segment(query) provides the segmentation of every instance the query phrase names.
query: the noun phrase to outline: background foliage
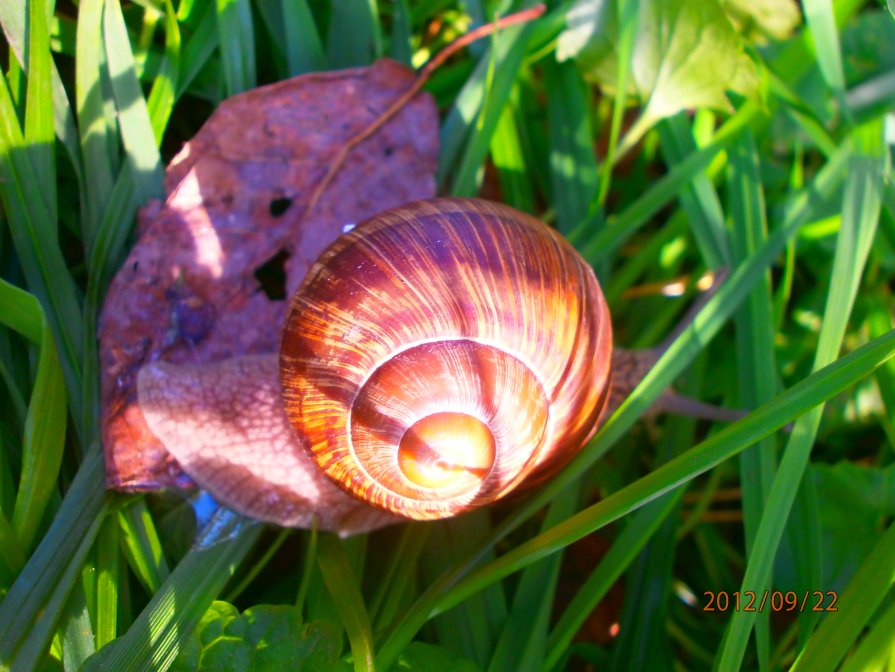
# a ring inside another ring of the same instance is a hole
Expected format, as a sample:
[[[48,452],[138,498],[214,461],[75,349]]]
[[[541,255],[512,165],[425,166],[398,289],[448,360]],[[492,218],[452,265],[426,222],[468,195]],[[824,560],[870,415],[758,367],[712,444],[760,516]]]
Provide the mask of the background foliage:
[[[98,384],[95,327],[104,292],[129,244],[137,207],[160,194],[163,165],[224,97],[263,83],[314,70],[364,65],[386,55],[417,67],[467,30],[529,3],[480,0],[143,0],[1,1],[0,19],[7,42],[0,94],[0,381],[0,665],[5,669],[333,669],[504,670],[543,669],[884,669],[895,664],[893,440],[895,436],[895,375],[891,277],[895,267],[895,193],[889,168],[895,77],[895,21],[884,3],[864,0],[597,0],[550,3],[543,17],[475,44],[438,70],[427,86],[443,111],[440,192],[495,197],[556,225],[597,269],[611,306],[617,341],[631,348],[655,345],[668,335],[703,274],[729,269],[729,280],[670,346],[651,373],[563,474],[530,498],[436,524],[408,524],[354,539],[271,529],[222,511],[196,521],[197,503],[183,495],[136,497],[104,492],[97,434]],[[671,416],[636,421],[671,381],[692,396],[753,411],[728,427]],[[835,592],[837,611],[735,607],[733,594]],[[706,612],[707,591],[731,595],[727,609]]]

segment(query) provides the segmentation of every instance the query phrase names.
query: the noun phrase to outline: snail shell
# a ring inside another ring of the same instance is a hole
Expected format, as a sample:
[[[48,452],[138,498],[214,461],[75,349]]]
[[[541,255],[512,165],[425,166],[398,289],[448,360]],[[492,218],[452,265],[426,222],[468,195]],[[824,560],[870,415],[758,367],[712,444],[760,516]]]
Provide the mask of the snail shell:
[[[396,521],[395,515],[419,519],[445,518],[496,500],[518,488],[541,482],[569,461],[592,433],[609,397],[612,339],[607,306],[591,269],[565,240],[538,220],[504,205],[469,199],[437,199],[409,204],[377,215],[336,240],[314,265],[290,303],[279,355],[253,355],[211,364],[187,366],[157,362],[144,367],[138,377],[138,399],[147,424],[189,475],[221,502],[246,515],[287,526],[308,527],[315,518],[320,527],[349,535]]]
[[[534,218],[506,206],[481,200],[440,199],[423,201],[381,213],[340,238],[319,258],[292,300],[282,337],[280,371],[286,415],[299,436],[306,437],[312,459],[328,476],[354,496],[381,508],[415,519],[443,518],[499,499],[525,481],[537,482],[566,463],[594,430],[608,393],[612,344],[609,312],[592,270],[563,238]]]

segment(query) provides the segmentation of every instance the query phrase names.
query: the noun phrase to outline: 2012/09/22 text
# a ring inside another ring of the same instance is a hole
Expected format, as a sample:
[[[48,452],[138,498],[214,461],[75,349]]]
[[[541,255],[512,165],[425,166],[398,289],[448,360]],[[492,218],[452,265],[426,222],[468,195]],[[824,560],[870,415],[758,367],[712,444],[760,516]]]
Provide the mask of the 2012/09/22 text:
[[[707,600],[702,611],[713,612],[741,611],[762,613],[766,609],[776,612],[802,612],[806,611],[823,612],[838,612],[836,605],[838,597],[836,591],[813,591],[807,590],[801,593],[793,591],[774,591],[766,590],[758,593],[751,591],[704,591],[703,595]]]

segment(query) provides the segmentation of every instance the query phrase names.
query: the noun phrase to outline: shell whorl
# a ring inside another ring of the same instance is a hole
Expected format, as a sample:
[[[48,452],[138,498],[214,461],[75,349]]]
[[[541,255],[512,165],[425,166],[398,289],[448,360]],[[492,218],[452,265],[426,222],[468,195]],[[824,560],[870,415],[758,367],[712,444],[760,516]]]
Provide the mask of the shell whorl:
[[[414,203],[376,215],[333,243],[312,268],[290,305],[282,340],[280,371],[286,415],[308,447],[315,462],[348,492],[376,506],[416,519],[442,518],[496,500],[527,480],[539,480],[567,462],[591,434],[606,400],[610,374],[611,330],[607,307],[593,273],[566,241],[536,219],[505,206],[480,200],[438,199]]]

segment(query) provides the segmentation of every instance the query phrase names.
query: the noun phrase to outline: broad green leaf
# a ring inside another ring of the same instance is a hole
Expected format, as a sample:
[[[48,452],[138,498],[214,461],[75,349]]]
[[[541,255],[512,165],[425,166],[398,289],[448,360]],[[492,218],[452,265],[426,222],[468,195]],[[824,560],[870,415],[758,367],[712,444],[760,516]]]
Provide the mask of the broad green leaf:
[[[249,608],[241,614],[230,604],[216,601],[210,607],[170,668],[174,672],[272,672],[276,670],[296,669],[319,670],[331,669],[336,663],[340,646],[338,629],[326,623],[303,623],[297,608],[285,605],[260,605]]]
[[[802,21],[798,3],[794,0],[721,0],[722,7],[739,32],[750,41],[762,43],[772,40],[783,40],[789,37]]]
[[[744,51],[744,42],[734,29],[717,0],[694,2],[687,0],[641,0],[631,73],[630,92],[636,93],[644,106],[641,116],[629,133],[624,146],[629,147],[658,120],[686,109],[705,107],[726,110],[731,106],[725,92],[731,90],[752,97],[757,91],[756,67]],[[618,28],[614,2],[580,0],[570,9],[568,30],[559,39],[560,58],[575,57],[587,77],[604,86],[614,87],[616,73],[614,36]]]

